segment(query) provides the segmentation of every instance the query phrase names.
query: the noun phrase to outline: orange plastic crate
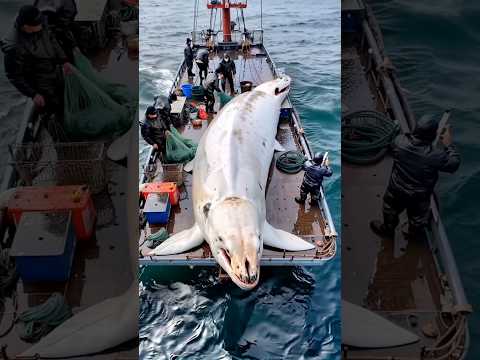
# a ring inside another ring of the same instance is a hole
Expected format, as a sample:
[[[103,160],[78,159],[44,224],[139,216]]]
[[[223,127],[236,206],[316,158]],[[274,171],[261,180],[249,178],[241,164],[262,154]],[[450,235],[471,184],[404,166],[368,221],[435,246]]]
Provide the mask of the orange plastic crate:
[[[141,190],[141,196],[146,199],[149,194],[154,193],[158,194],[161,193],[169,193],[169,198],[171,205],[177,205],[179,201],[179,191],[176,182],[156,182],[154,183],[146,183]]]
[[[91,196],[90,191],[87,186],[75,185],[73,186],[35,187],[20,187],[16,190],[15,194],[10,200],[8,204],[8,213],[9,217],[15,224],[19,224],[21,217],[24,212],[39,211],[49,211],[72,210],[72,219],[77,239],[82,240],[86,240],[91,238],[94,231],[96,219],[96,213]]]

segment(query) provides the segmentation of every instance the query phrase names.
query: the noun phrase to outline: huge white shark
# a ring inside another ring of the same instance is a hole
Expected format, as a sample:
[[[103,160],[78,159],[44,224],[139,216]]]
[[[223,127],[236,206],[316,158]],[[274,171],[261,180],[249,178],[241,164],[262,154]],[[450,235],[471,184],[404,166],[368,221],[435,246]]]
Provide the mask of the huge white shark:
[[[166,255],[180,253],[201,245],[204,240],[208,243],[213,255],[218,263],[239,287],[246,290],[254,288],[259,282],[260,262],[264,244],[289,251],[296,251],[312,249],[314,245],[292,234],[275,228],[266,221],[266,211],[265,194],[269,170],[275,149],[281,150],[281,146],[275,140],[279,119],[281,105],[289,92],[291,81],[290,77],[284,76],[277,79],[263,83],[251,91],[239,95],[230,101],[219,113],[206,130],[199,143],[193,166],[193,204],[195,224],[189,229],[175,234],[152,251],[149,255]]]

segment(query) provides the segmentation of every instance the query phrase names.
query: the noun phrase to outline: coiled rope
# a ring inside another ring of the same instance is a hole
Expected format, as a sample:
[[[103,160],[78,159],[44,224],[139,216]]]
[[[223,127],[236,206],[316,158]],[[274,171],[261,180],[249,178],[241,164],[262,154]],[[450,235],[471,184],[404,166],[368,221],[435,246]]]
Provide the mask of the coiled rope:
[[[301,171],[303,167],[303,165],[307,159],[301,152],[297,151],[287,151],[278,156],[276,163],[276,167],[281,171],[285,173],[291,174],[295,174]]]
[[[17,320],[20,325],[18,330],[20,338],[27,342],[35,342],[72,316],[72,313],[70,308],[66,302],[64,296],[59,293],[54,293],[44,303],[26,310],[19,315]]]
[[[350,163],[360,165],[366,165],[375,163],[381,160],[385,155],[388,150],[390,145],[395,137],[399,132],[399,128],[398,124],[379,112],[373,111],[359,111],[345,115],[342,119],[342,159]]]

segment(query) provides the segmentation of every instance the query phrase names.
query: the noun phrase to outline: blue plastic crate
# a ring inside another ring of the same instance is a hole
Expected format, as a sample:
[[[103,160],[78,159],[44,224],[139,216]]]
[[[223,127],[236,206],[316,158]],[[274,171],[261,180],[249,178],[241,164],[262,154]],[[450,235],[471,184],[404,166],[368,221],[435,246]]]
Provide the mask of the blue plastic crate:
[[[10,253],[15,258],[18,273],[24,282],[62,282],[68,280],[70,276],[76,244],[76,239],[73,225],[71,219],[71,211],[59,211],[57,212],[24,212],[20,220]]]
[[[153,225],[162,224],[167,224],[169,219],[171,206],[168,193],[152,193],[147,196],[143,212],[149,224],[155,224]]]

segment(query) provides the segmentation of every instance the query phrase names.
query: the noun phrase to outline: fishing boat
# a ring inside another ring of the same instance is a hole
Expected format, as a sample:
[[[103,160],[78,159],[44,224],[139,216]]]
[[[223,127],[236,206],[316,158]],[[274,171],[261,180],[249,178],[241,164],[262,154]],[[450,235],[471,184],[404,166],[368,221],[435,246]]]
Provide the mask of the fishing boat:
[[[290,174],[281,171],[274,165],[280,153],[276,153],[271,164],[266,192],[266,219],[272,226],[294,234],[315,245],[312,250],[292,252],[265,247],[260,261],[261,266],[320,266],[335,255],[337,234],[323,188],[318,203],[301,206],[294,201],[294,197],[298,194],[304,173]],[[253,88],[267,81],[275,79],[281,75],[263,43],[263,27],[254,30],[246,28],[244,11],[247,7],[247,1],[221,0],[223,1],[208,1],[207,6],[210,11],[210,27],[206,29],[197,29],[198,1],[196,1],[193,31],[185,36],[191,37],[194,50],[209,49],[209,71],[213,73],[226,52],[234,62],[237,70],[234,82],[237,93],[244,90],[244,84],[251,84]],[[201,246],[181,254],[156,256],[149,255],[152,249],[147,246],[149,236],[163,229],[167,230],[169,234],[174,234],[191,227],[194,223],[192,203],[192,174],[181,170],[182,165],[162,164],[156,152],[151,149],[143,167],[144,173],[140,180],[140,189],[148,183],[171,181],[172,167],[179,169],[178,175],[172,177],[179,187],[181,200],[177,206],[172,206],[169,220],[164,226],[149,225],[144,216],[145,198],[140,199],[139,214],[140,218],[139,239],[140,264],[151,266],[218,266],[207,244]],[[286,150],[294,150],[301,153],[308,159],[312,159],[312,149],[304,133],[299,114],[288,96],[281,106],[281,112],[276,139]],[[209,114],[209,118],[198,126],[191,123],[185,113],[185,103],[195,106],[199,105],[197,101],[180,96],[171,105],[172,116],[181,118],[178,130],[185,137],[197,143],[213,118],[213,114]],[[200,76],[188,77],[187,65],[184,61],[180,64],[169,94],[179,94],[183,84],[200,85]],[[237,11],[238,24],[233,23],[231,11]],[[221,13],[221,26],[217,26],[217,16],[217,12]],[[217,112],[220,101],[216,100],[215,107]]]
[[[92,235],[89,239],[76,241],[69,279],[60,281],[25,281],[21,278],[16,281],[13,290],[2,291],[2,302],[0,326],[1,359],[23,359],[44,358],[45,354],[41,351],[35,356],[20,355],[35,345],[19,336],[18,323],[19,314],[35,306],[43,304],[54,293],[62,294],[74,317],[92,306],[124,293],[131,283],[136,282],[128,264],[130,260],[128,242],[124,239],[127,227],[126,195],[128,172],[124,162],[117,163],[107,160],[105,156],[107,147],[115,139],[107,137],[86,144],[90,150],[75,142],[59,144],[53,141],[47,128],[47,120],[38,114],[31,100],[27,100],[23,117],[19,123],[18,134],[10,147],[10,158],[3,171],[0,193],[8,194],[10,189],[20,190],[29,187],[35,192],[58,185],[67,185],[79,188],[85,184],[84,180],[88,177],[99,186],[95,189],[90,189],[96,216]],[[113,19],[110,14],[119,7],[113,8],[105,1],[78,1],[78,13],[74,24],[80,47],[95,67],[106,73],[137,74],[138,57],[127,56],[126,41],[132,39],[125,36],[120,36],[118,31],[111,35],[106,32],[113,29],[107,22]],[[5,209],[1,210],[0,233],[2,240],[2,282],[10,270],[4,254],[11,251],[10,245],[17,243],[17,236],[23,229],[13,224]],[[115,347],[97,354],[93,353],[87,358],[98,359],[138,359],[137,339],[120,343]],[[65,150],[64,154],[70,154],[67,161],[36,156],[35,150],[54,149],[60,153],[61,149]],[[28,161],[28,170],[35,169],[40,170],[28,180],[25,176]],[[84,338],[80,330],[70,341],[83,342]],[[125,84],[136,88],[136,75],[130,83],[127,78]],[[19,163],[16,155],[20,153],[29,155]],[[83,353],[73,354],[67,358],[73,359],[82,358]],[[34,278],[36,269],[32,259],[30,267]],[[47,358],[66,358],[52,353]],[[91,344],[82,343],[82,348],[87,349]],[[85,156],[93,150],[96,156]],[[56,346],[55,340],[47,348]],[[83,154],[77,152],[82,149]]]
[[[437,196],[433,196],[431,202],[431,219],[427,232],[428,242],[407,241],[406,218],[401,218],[394,240],[381,239],[370,230],[369,222],[381,216],[382,197],[388,183],[392,164],[392,157],[387,153],[371,163],[362,165],[342,161],[343,204],[342,221],[342,295],[345,301],[363,308],[415,335],[415,339],[402,346],[370,346],[360,335],[382,336],[383,327],[373,328],[366,323],[359,324],[358,319],[343,317],[343,330],[359,334],[358,343],[343,345],[343,359],[465,359],[469,346],[468,316],[472,310],[465,294],[450,244],[440,214]],[[361,116],[379,116],[388,123],[396,122],[403,133],[410,132],[415,126],[415,115],[409,106],[407,98],[395,72],[392,62],[386,54],[381,31],[370,6],[362,0],[342,0],[342,116],[342,126],[350,119]]]

